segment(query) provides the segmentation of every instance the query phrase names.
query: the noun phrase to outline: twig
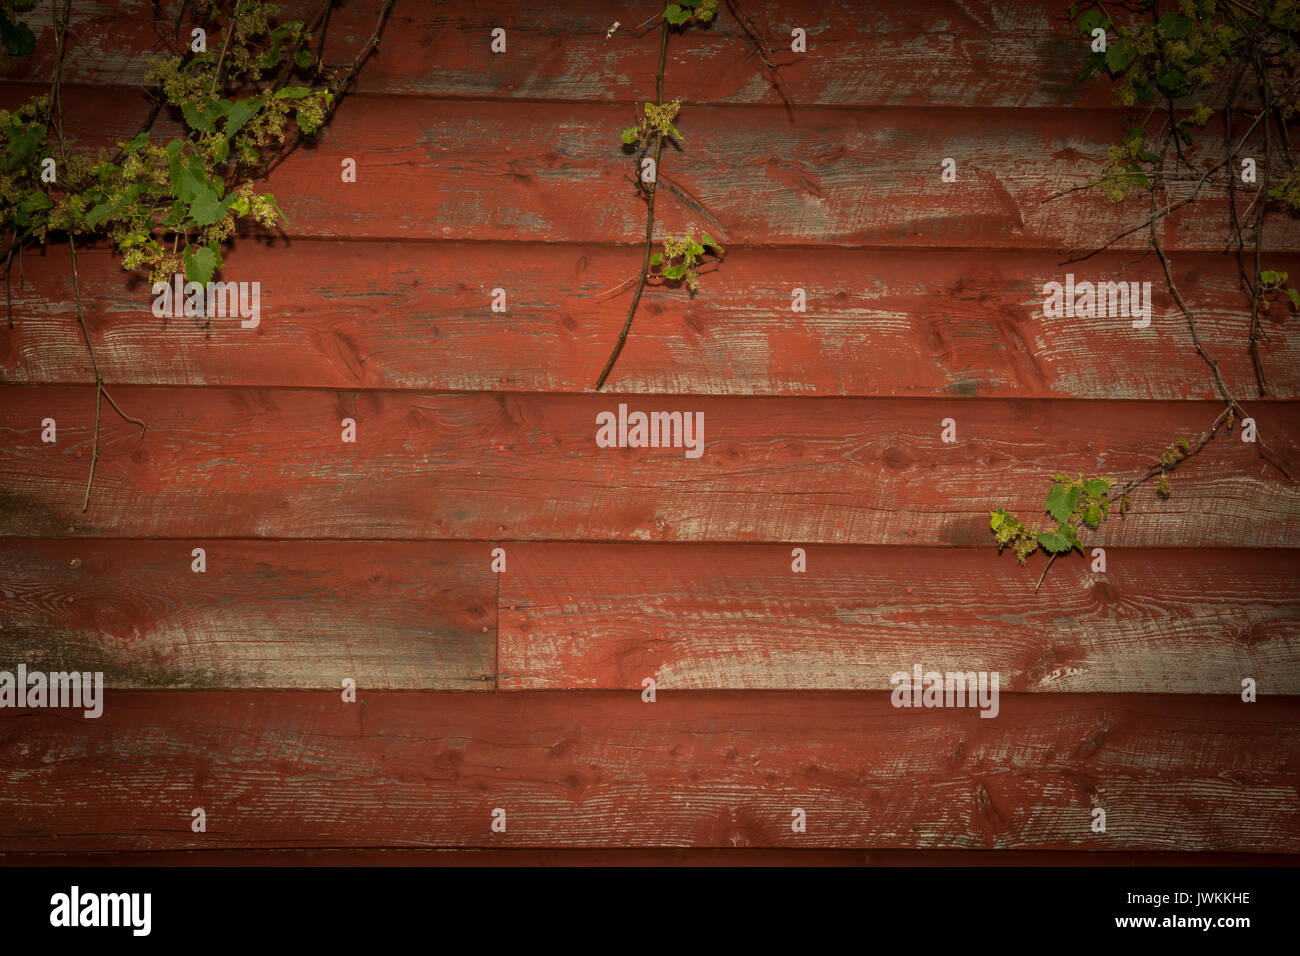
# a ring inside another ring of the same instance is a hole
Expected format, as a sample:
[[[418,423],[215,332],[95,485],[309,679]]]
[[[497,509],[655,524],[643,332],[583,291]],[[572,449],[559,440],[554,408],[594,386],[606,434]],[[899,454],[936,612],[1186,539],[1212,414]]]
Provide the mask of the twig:
[[[1034,590],[1036,593],[1040,589],[1048,571],[1056,559],[1058,555],[1054,553],[1049,556],[1049,558],[1035,586]]]
[[[774,85],[789,111],[795,104],[789,92],[789,87],[774,60],[774,53],[763,37],[762,33],[745,11],[739,6],[738,0],[727,0],[727,5],[736,19],[753,43],[766,68],[776,78]]]
[[[147,429],[145,422],[126,414],[108,392],[105,386],[84,316],[77,265],[77,256],[74,236],[69,232],[69,243],[77,319],[82,331],[90,355],[96,390],[95,416],[90,467],[82,508],[83,513],[87,510],[99,455],[98,450],[101,416],[101,399],[106,398],[120,417],[126,421],[140,426],[142,439]]]
[[[4,248],[3,253],[7,256],[16,250],[21,251],[22,247],[32,235],[32,231],[30,227],[21,233],[16,231],[7,246]]]
[[[210,97],[215,96],[216,91],[222,67],[232,38],[235,31],[233,14],[231,19],[228,23],[226,33],[221,51],[217,62],[215,66],[209,92]]]
[[[14,328],[13,320],[12,297],[10,275],[11,267],[14,254],[14,248],[12,243],[5,257],[4,276],[8,323],[9,330]]]
[[[332,10],[332,3],[326,1],[324,16],[321,24],[317,30],[317,46],[315,54],[315,58],[318,70],[323,56],[323,52],[326,34],[328,29],[330,17]]]
[[[344,73],[340,78],[330,106],[324,111],[320,125],[322,129],[330,120],[348,91],[361,67],[377,46],[388,14],[393,4],[393,0],[384,0],[378,15],[372,32]],[[257,178],[265,178],[297,149],[304,139],[300,131],[288,146],[282,150],[269,162],[259,170]],[[328,11],[331,0],[323,0],[322,6]],[[321,42],[323,47],[323,28],[322,26]],[[324,22],[328,23],[327,15]]]
[[[143,436],[147,427],[144,422],[126,414],[106,390],[85,319],[79,280],[79,273],[74,231],[70,227],[68,235],[76,314],[90,356],[96,389],[95,416],[90,467],[82,508],[83,513],[87,510],[99,455],[98,448],[101,419],[101,400],[106,397],[114,409],[123,419],[141,427]],[[61,79],[71,0],[65,0],[61,17],[56,7],[52,12],[56,37],[55,65],[51,91],[51,107],[60,160],[66,170],[68,161],[63,125],[63,111],[61,97]]]
[[[1155,226],[1154,215],[1149,221],[1149,244],[1155,252],[1162,266],[1170,293],[1186,320],[1195,349],[1209,367],[1221,397],[1227,403],[1235,402],[1223,379],[1218,360],[1209,353],[1200,339],[1194,316],[1182,296],[1174,280],[1169,260],[1164,250]],[[1156,203],[1155,190],[1151,191],[1151,203],[1154,210]]]
[[[1186,320],[1195,350],[1210,368],[1215,384],[1226,407],[1204,437],[1201,446],[1212,436],[1225,416],[1230,413],[1235,413],[1243,418],[1248,417],[1245,409],[1228,388],[1223,378],[1219,362],[1208,350],[1200,338],[1194,315],[1184,299],[1173,277],[1171,266],[1159,237],[1152,224],[1150,236],[1150,243],[1162,266],[1170,293]],[[1256,441],[1263,457],[1290,480],[1295,481],[1295,465],[1271,448],[1257,434]]]
[[[1204,171],[1189,196],[1175,202],[1168,199],[1167,183],[1180,177],[1166,174],[1171,141],[1176,152],[1174,171],[1187,164],[1178,142],[1171,98],[1167,120],[1162,125],[1159,165],[1148,184],[1151,213],[1142,223],[1114,234],[1103,245],[1082,256],[1065,260],[1071,262],[1088,258],[1122,238],[1145,227],[1148,232],[1148,252],[1154,251],[1161,265],[1168,290],[1185,319],[1194,348],[1210,370],[1216,390],[1224,405],[1214,421],[1194,442],[1183,442],[1183,452],[1171,463],[1168,455],[1107,495],[1106,502],[1123,501],[1136,488],[1202,451],[1232,416],[1248,417],[1246,411],[1227,386],[1219,362],[1201,340],[1195,317],[1177,285],[1156,225],[1175,210],[1195,201],[1210,176],[1233,161],[1260,122],[1264,120],[1264,179],[1244,216],[1238,217],[1235,202],[1235,180],[1229,168],[1227,186],[1230,208],[1230,224],[1238,245],[1238,271],[1252,298],[1250,349],[1261,396],[1267,391],[1257,344],[1259,333],[1259,288],[1262,281],[1262,240],[1265,204],[1271,155],[1270,115],[1273,111],[1266,69],[1257,56],[1255,67],[1263,93],[1264,105],[1234,148],[1231,144],[1232,112],[1244,67],[1239,69],[1228,90],[1225,105],[1224,159]],[[1258,202],[1254,225],[1254,283],[1247,278],[1242,255],[1244,245],[1241,224]],[[1296,467],[1256,434],[1256,441],[1262,457],[1294,483]],[[1045,198],[1043,202],[1100,184],[1094,183],[1065,188]],[[1033,590],[1038,591],[1059,553],[1051,553]],[[1167,192],[1163,208],[1157,196],[1163,188]]]
[[[1166,217],[1176,210],[1194,202],[1194,198],[1187,198],[1167,206],[1162,210],[1153,213],[1150,217],[1135,225],[1117,232],[1108,237],[1101,245],[1082,255],[1072,255],[1063,260],[1061,264],[1071,264],[1086,260],[1104,251],[1121,239],[1148,227],[1154,227],[1155,222]]]
[[[601,298],[621,290],[631,282],[635,281],[638,278],[636,274],[631,274],[611,288],[600,293],[596,294],[595,298]]]
[[[1215,435],[1228,415],[1233,412],[1234,408],[1241,409],[1233,403],[1225,406],[1208,429],[1194,441],[1189,443],[1181,459],[1173,465],[1166,466],[1162,461],[1151,465],[1142,473],[1116,489],[1110,491],[1105,497],[1105,501],[1110,505],[1117,503],[1126,497],[1134,490],[1157,475],[1176,468],[1178,464],[1199,453]],[[1056,559],[1066,552],[1051,553],[1034,589],[1035,592],[1039,591],[1048,571]]]
[[[1171,204],[1166,204],[1164,209],[1153,212],[1151,217],[1133,226],[1114,233],[1099,246],[1080,256],[1072,256],[1062,261],[1062,265],[1085,260],[1103,251],[1121,239],[1146,227],[1156,220],[1164,218],[1176,210],[1194,202],[1212,175],[1229,164],[1244,146],[1246,141],[1266,114],[1262,111],[1257,114],[1234,148],[1221,160],[1204,171],[1197,179],[1190,195]],[[1094,187],[1106,181],[1105,177],[1095,182],[1067,188],[1046,197],[1042,202],[1046,202],[1075,191]],[[1165,166],[1167,150],[1161,154],[1161,169]],[[1166,137],[1174,134],[1166,130]]]
[[[1100,179],[1077,185],[1063,188],[1052,193],[1040,200],[1040,205],[1046,204],[1071,193],[1093,189],[1101,185],[1110,179],[1121,178],[1117,176],[1108,176]]]
[[[674,178],[666,174],[661,174],[656,170],[657,184],[666,187],[670,192],[712,224],[713,228],[722,234],[722,241],[728,240],[726,227],[707,206]]]
[[[1259,313],[1261,304],[1259,291],[1262,280],[1262,255],[1265,202],[1259,202],[1253,235],[1255,273],[1248,338],[1248,347],[1260,397],[1267,394],[1267,384],[1259,349],[1260,323]],[[1257,187],[1256,199],[1267,194],[1269,186],[1269,170],[1271,154],[1271,122],[1265,121],[1264,126],[1264,150],[1262,178]],[[1267,77],[1261,62],[1257,67],[1264,99],[1264,110],[1267,115],[1271,110]]]
[[[190,5],[190,0],[182,0],[179,6],[173,22],[173,27],[174,31],[179,31],[180,24],[184,16],[185,11]]]
[[[361,67],[376,48],[388,14],[393,4],[393,0],[384,1],[371,34],[358,52],[344,74],[340,79],[333,103],[325,113],[325,122],[330,118],[342,98],[354,81]]]
[[[643,260],[633,298],[618,338],[595,385],[595,390],[599,391],[604,385],[625,344],[633,319],[648,277],[653,239],[655,197],[658,191],[654,183],[647,192],[647,210]],[[663,81],[669,32],[669,22],[665,19],[662,24],[660,49],[656,82],[656,105],[663,105]],[[661,160],[665,133],[656,133],[654,166],[656,183],[659,177],[659,165]]]
[[[329,13],[333,0],[321,0],[308,20],[304,21],[302,27],[288,51],[278,74],[268,89],[273,94],[283,88],[292,74],[296,64],[294,57],[303,46],[305,36],[320,23],[327,25]],[[322,49],[325,35],[325,28],[323,25],[318,40]]]
[[[125,142],[130,142],[140,135],[149,132],[160,114],[166,98],[160,82],[154,89],[153,96],[153,103],[149,113],[135,136]],[[180,58],[180,67],[183,71],[196,54],[187,44]],[[125,157],[125,147],[121,147],[109,162],[115,166]],[[177,20],[177,29],[179,26],[179,18],[186,4],[182,4]]]

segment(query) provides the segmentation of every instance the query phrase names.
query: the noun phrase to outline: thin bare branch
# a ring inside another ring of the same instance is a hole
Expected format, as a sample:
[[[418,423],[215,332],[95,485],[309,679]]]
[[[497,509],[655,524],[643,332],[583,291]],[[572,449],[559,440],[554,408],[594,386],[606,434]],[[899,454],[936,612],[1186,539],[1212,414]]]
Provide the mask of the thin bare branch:
[[[727,0],[727,5],[754,45],[765,67],[774,78],[774,84],[788,111],[796,105],[790,93],[788,85],[775,60],[775,53],[765,39],[761,30],[740,6],[738,0]]]

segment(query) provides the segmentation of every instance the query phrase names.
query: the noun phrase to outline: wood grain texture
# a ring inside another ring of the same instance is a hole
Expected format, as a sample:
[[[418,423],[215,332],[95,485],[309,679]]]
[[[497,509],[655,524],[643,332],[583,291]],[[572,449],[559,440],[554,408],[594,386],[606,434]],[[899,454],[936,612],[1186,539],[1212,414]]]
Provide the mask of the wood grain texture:
[[[1088,849],[1292,853],[1300,851],[1300,716],[1292,699],[1266,697],[1256,704],[1207,697],[1005,695],[1000,717],[988,721],[968,712],[895,710],[886,694],[665,694],[649,706],[635,692],[567,694],[368,693],[359,704],[345,705],[333,694],[123,690],[108,697],[98,722],[54,712],[0,711],[0,849],[7,851],[272,847],[601,846]],[[192,834],[190,809],[205,808],[208,832]],[[1094,805],[1107,810],[1107,833],[1089,830]],[[489,833],[492,809],[507,810],[507,832]],[[807,833],[791,832],[792,807],[808,811]]]
[[[1077,76],[1088,47],[1054,0],[1003,0],[984,2],[882,0],[871,4],[829,0],[812,8],[796,3],[746,3],[743,7],[778,51],[777,60],[796,104],[1006,107],[1106,106],[1112,103],[1108,83],[1079,83]],[[358,89],[371,93],[601,102],[638,100],[653,91],[657,54],[657,24],[646,24],[648,5],[632,0],[590,0],[562,11],[505,0],[486,0],[467,6],[442,3],[396,4],[378,52],[358,77]],[[163,2],[166,24],[151,24],[151,3],[140,0],[76,3],[65,71],[70,82],[142,86],[153,52],[181,46],[169,28],[176,4]],[[673,34],[666,71],[670,90],[690,91],[692,102],[779,103],[745,33],[725,9],[713,25]],[[346,63],[371,33],[378,2],[344,3],[332,12],[325,59],[332,64]],[[22,79],[45,79],[53,66],[49,0],[43,0],[26,19],[37,32],[37,54],[14,73]],[[505,27],[509,44],[505,56],[490,53],[491,29]],[[790,31],[798,25],[808,32],[808,52],[790,52]],[[278,4],[286,19],[309,11],[314,4],[291,0]]]
[[[20,660],[33,669],[103,671],[108,687],[297,688],[339,691],[343,678],[353,678],[361,688],[482,690],[494,687],[496,666],[496,590],[486,546],[400,542],[66,541],[0,540],[0,659],[11,672]],[[205,549],[206,572],[191,571],[191,549]]]
[[[1138,399],[1214,399],[1212,376],[1193,348],[1186,322],[1174,307],[1153,256],[1130,266],[1131,255],[1104,256],[1069,267],[1054,256],[1013,252],[809,251],[736,248],[697,293],[650,287],[610,385],[623,392]],[[79,275],[100,368],[113,383],[572,392],[590,390],[625,317],[638,255],[630,248],[534,244],[301,241],[271,247],[241,239],[226,257],[226,279],[261,282],[261,322],[255,334],[242,330],[237,319],[155,319],[149,284],[125,273],[106,248],[79,252]],[[88,382],[89,357],[77,323],[66,251],[25,256],[25,282],[13,285],[14,329],[0,322],[0,382]],[[1245,341],[1246,315],[1231,256],[1186,253],[1174,262],[1179,289],[1196,311],[1200,335],[1236,394],[1253,394],[1255,382]],[[1046,318],[1042,284],[1062,280],[1068,270],[1083,279],[1153,283],[1151,328],[1135,331],[1129,318]],[[1291,310],[1276,307],[1264,315],[1263,359],[1273,397],[1300,396],[1300,329]],[[1275,256],[1270,264],[1300,276],[1300,256]],[[508,313],[490,311],[493,288],[506,289]],[[805,290],[807,312],[791,312],[792,289]]]
[[[1110,550],[1104,576],[1078,555],[1056,561],[1041,591],[1032,590],[1043,562],[1021,571],[1010,554],[948,549],[815,547],[806,549],[807,572],[794,574],[789,546],[587,545],[550,543],[510,545],[507,573],[501,576],[498,686],[508,689],[637,689],[648,676],[662,689],[889,690],[896,671],[997,671],[1003,691],[1057,694],[1106,692],[1240,694],[1242,677],[1252,676],[1266,694],[1300,695],[1300,552]]]
[[[860,248],[1091,250],[1117,233],[1144,222],[1150,211],[1140,198],[1113,204],[1095,191],[1078,191],[1044,204],[1052,193],[1097,179],[1125,124],[1114,111],[922,110],[803,108],[788,116],[781,107],[702,106],[681,114],[682,145],[664,151],[656,204],[656,237],[703,229],[737,246],[833,245]],[[449,100],[358,95],[345,102],[311,148],[296,149],[268,178],[264,187],[276,195],[287,219],[283,233],[296,238],[396,239],[635,243],[644,232],[644,205],[635,188],[636,159],[622,147],[619,132],[634,120],[630,107],[617,105]],[[136,112],[120,89],[87,87],[68,97],[68,126],[80,151],[106,147],[135,135],[147,109],[142,95]],[[1167,248],[1220,252],[1227,243],[1226,188],[1206,185],[1197,202],[1160,221]],[[1270,219],[1268,244],[1273,251],[1300,250],[1300,217]],[[1224,152],[1217,133],[1206,130],[1188,156],[1217,162]],[[1115,243],[1115,250],[1145,250],[1145,228]],[[957,182],[941,182],[941,159],[957,160]],[[341,183],[342,159],[356,159],[357,183]],[[22,88],[5,86],[0,105],[20,101]],[[1171,187],[1172,200],[1191,192],[1191,183]],[[1250,197],[1238,198],[1243,215]]]
[[[376,849],[263,849],[0,853],[0,867],[228,867],[300,867],[304,866],[429,867],[659,866],[684,867],[759,866],[946,867],[1176,867],[1193,869],[1211,867],[1292,868],[1300,865],[1300,858],[1285,854],[1158,851],[1032,850],[869,850],[744,847],[687,849],[642,847],[591,849],[510,848]]]
[[[1094,577],[1081,557],[1058,562],[1039,596],[1031,590],[1040,567],[1021,571],[989,551],[812,547],[808,574],[791,574],[789,546],[510,544],[507,571],[498,582],[489,571],[490,543],[0,540],[0,666],[103,671],[108,687],[335,689],[348,676],[365,689],[638,689],[648,675],[665,689],[887,690],[895,670],[997,670],[1003,691],[1236,694],[1243,676],[1254,676],[1265,694],[1300,695],[1300,551],[1110,551],[1107,574]],[[204,546],[209,564],[202,575],[190,571],[190,546]]]
[[[1119,475],[1139,474],[1176,436],[1197,434],[1219,413],[1215,403],[1112,403],[1048,401],[650,397],[635,400],[629,408],[704,414],[704,456],[688,459],[681,448],[597,448],[596,414],[619,407],[618,395],[434,394],[257,389],[124,387],[113,390],[119,405],[150,424],[147,435],[106,411],[90,512],[81,514],[94,411],[94,388],[66,386],[0,387],[0,536],[286,537],[655,540],[991,546],[987,512],[1000,505],[1029,519],[1039,514],[1052,475],[1060,470]],[[1095,543],[1114,547],[1295,547],[1300,538],[1300,491],[1234,434],[1222,437],[1174,475],[1180,493],[1162,503],[1148,486],[1130,516],[1110,522]],[[1260,434],[1294,462],[1300,437],[1300,405],[1262,402],[1252,406]],[[58,421],[60,440],[44,445],[41,422],[49,416]],[[942,419],[956,415],[958,442],[941,443]],[[342,443],[339,423],[347,417],[357,422],[357,443]]]
[[[731,862],[978,862],[1166,859],[1300,861],[1300,491],[1232,432],[1174,471],[1171,500],[1140,490],[1131,512],[1086,540],[1109,551],[1104,577],[1072,554],[1034,591],[1042,556],[1024,570],[994,551],[986,515],[998,505],[1035,520],[1054,472],[1133,476],[1175,438],[1196,436],[1222,408],[1165,289],[1142,230],[1082,264],[1061,263],[1147,215],[1140,200],[1112,205],[1090,191],[1043,199],[1096,176],[1127,122],[1104,80],[1076,81],[1087,43],[1064,19],[1064,0],[744,3],[772,38],[798,107],[786,111],[732,17],[672,38],[664,94],[687,98],[658,186],[656,237],[704,228],[730,246],[697,295],[652,287],[606,395],[587,394],[624,317],[645,214],[617,135],[653,88],[657,38],[639,2],[596,0],[563,10],[489,0],[471,5],[397,3],[383,40],[330,127],[262,183],[288,213],[282,231],[237,236],[222,278],[262,283],[262,325],[153,318],[148,283],[124,274],[101,244],[80,258],[89,325],[112,395],[150,426],[145,436],[106,407],[91,509],[82,514],[95,396],[62,249],[24,255],[13,329],[0,322],[0,666],[105,671],[105,716],[0,708],[0,864],[101,853],[129,859],[388,862],[387,851],[468,863],[532,860]],[[77,2],[65,66],[68,140],[84,152],[134,135],[149,106],[139,87],[151,55],[178,43],[144,0]],[[1227,210],[1219,185],[1158,227],[1205,341],[1237,394],[1254,395],[1234,258],[1222,254]],[[1271,398],[1248,403],[1264,439],[1300,462],[1300,336],[1281,305],[1264,318]],[[1082,279],[1152,281],[1153,324],[1043,317],[1041,285],[1069,272]],[[888,677],[918,662],[927,670],[999,670],[1000,714],[891,708]],[[623,401],[636,410],[704,412],[706,450],[597,448],[595,415]],[[51,0],[32,12],[39,52],[0,88],[0,108],[49,91]],[[370,33],[378,0],[348,0],[332,13],[327,60],[344,64]],[[1279,217],[1267,229],[1268,267],[1300,276],[1300,219]],[[808,54],[785,53],[792,26],[808,29]],[[1221,154],[1217,129],[1201,135],[1194,157]],[[494,26],[508,29],[508,54],[488,52]],[[1259,703],[1240,702],[1243,676],[1259,681]],[[808,573],[790,572],[793,546],[808,549]],[[642,677],[657,677],[658,702],[640,702]],[[342,678],[358,679],[359,703],[340,701]],[[791,833],[791,807],[808,811],[808,833]],[[190,572],[191,548],[207,549],[207,573]],[[489,832],[494,807],[509,812],[507,833]],[[940,443],[942,419],[957,420],[958,443]],[[504,576],[488,568],[496,544],[508,551]],[[357,444],[340,442],[342,418],[357,420]],[[339,181],[342,158],[357,160],[358,182]],[[508,313],[488,310],[495,287],[507,289]],[[206,808],[208,833],[190,831],[193,807]],[[792,288],[807,290],[808,312],[790,312]],[[1090,832],[1092,808],[1106,808],[1107,833]],[[57,419],[58,442],[41,443],[44,418]],[[957,182],[940,182],[943,158],[957,160]],[[316,0],[286,0],[289,17]]]

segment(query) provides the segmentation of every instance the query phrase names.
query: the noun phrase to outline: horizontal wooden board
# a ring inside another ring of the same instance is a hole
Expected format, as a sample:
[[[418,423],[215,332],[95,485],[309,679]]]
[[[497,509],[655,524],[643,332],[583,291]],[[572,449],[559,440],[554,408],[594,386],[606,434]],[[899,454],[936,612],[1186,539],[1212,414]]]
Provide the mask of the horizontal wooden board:
[[[750,0],[741,5],[777,52],[776,60],[795,104],[1050,107],[1076,104],[1109,105],[1109,85],[1099,79],[1081,84],[1076,77],[1089,45],[1065,19],[1064,6],[1051,0],[1010,0],[974,5],[956,0],[886,0],[870,4],[830,0],[810,9],[797,4]],[[358,88],[369,93],[626,102],[647,96],[654,90],[659,38],[658,22],[648,22],[647,5],[626,0],[590,0],[562,11],[505,0],[485,0],[470,6],[428,2],[394,5],[378,51],[359,75]],[[151,3],[140,0],[75,3],[65,72],[72,83],[143,85],[154,52],[182,46],[170,28],[176,3],[163,2],[164,24],[151,24]],[[695,102],[770,103],[779,101],[746,34],[724,5],[714,25],[673,33],[665,73],[666,91],[688,93]],[[374,28],[377,0],[338,4],[331,14],[325,60],[338,65],[350,60]],[[37,31],[37,54],[14,72],[20,78],[47,78],[54,64],[49,0],[43,0],[26,19]],[[290,1],[278,4],[284,17],[301,16],[316,4]],[[507,29],[507,53],[490,52],[492,28]],[[807,53],[791,52],[791,31],[798,26],[807,31]]]
[[[1300,552],[1111,550],[1105,576],[1093,575],[1082,557],[1057,562],[1038,596],[1032,590],[1042,562],[1022,571],[990,550],[811,548],[807,574],[792,574],[789,546],[510,544],[500,587],[489,570],[491,544],[289,541],[0,540],[0,667],[102,671],[110,687],[289,688],[332,690],[347,676],[366,689],[640,689],[644,676],[666,689],[890,689],[890,675],[920,662],[927,670],[997,670],[1003,691],[1236,694],[1245,675],[1255,678],[1264,694],[1300,694]],[[191,572],[191,547],[205,548],[207,572]]]
[[[89,512],[81,513],[95,404],[93,386],[5,386],[0,390],[0,536],[286,537],[655,540],[992,546],[987,513],[1000,505],[1029,519],[1039,516],[1053,473],[1063,470],[1123,476],[1140,473],[1173,439],[1199,434],[1220,411],[1214,403],[1117,403],[1062,401],[653,397],[633,398],[628,409],[704,415],[703,457],[687,458],[685,448],[597,448],[597,414],[616,411],[622,399],[613,395],[438,394],[261,389],[121,387],[111,392],[127,412],[149,423],[145,436],[104,404],[101,455]],[[1222,437],[1175,474],[1173,499],[1161,502],[1147,485],[1127,518],[1112,520],[1095,542],[1115,547],[1300,547],[1300,491],[1235,434]],[[1260,435],[1293,461],[1300,457],[1300,404],[1259,402],[1252,406]],[[42,443],[42,421],[57,421],[59,441]],[[945,417],[956,421],[958,442],[940,441]],[[341,442],[342,420],[357,422],[357,442]]]
[[[1253,677],[1263,693],[1300,695],[1300,550],[1278,552],[1109,550],[1105,574],[1091,573],[1091,561],[1077,555],[1056,561],[1038,594],[1033,589],[1043,562],[1021,571],[1010,554],[999,558],[993,550],[815,547],[805,549],[806,572],[795,574],[789,546],[512,544],[500,589],[499,687],[515,689],[638,689],[651,677],[660,689],[889,689],[897,671],[997,671],[1002,691],[1240,694],[1243,677]]]
[[[691,849],[676,847],[640,847],[629,849],[466,848],[444,849],[174,849],[170,851],[75,853],[0,853],[0,868],[26,868],[30,866],[674,866],[870,866],[942,868],[949,866],[1052,866],[1056,868],[1091,868],[1095,866],[1175,866],[1197,869],[1227,866],[1288,869],[1300,866],[1300,858],[1282,853],[1220,853],[1176,851],[1093,851],[1089,849],[876,849],[802,849],[786,847],[714,847]]]
[[[746,847],[684,849],[680,848],[647,847],[626,849],[570,848],[314,849],[261,849],[0,853],[0,868],[55,867],[286,867],[319,866],[411,867],[652,866],[691,867],[742,866],[965,867],[1160,867],[1201,868],[1217,867],[1286,868],[1300,866],[1300,857],[1283,854],[1150,851],[1067,850],[1059,851],[1013,850],[873,850]]]
[[[496,667],[496,582],[489,569],[489,549],[484,546],[401,542],[71,541],[0,540],[0,665],[12,671],[20,661],[32,669],[101,671],[111,687],[300,688],[338,690],[347,677],[363,688],[479,690],[494,687]],[[204,548],[205,572],[193,572],[192,548]]]
[[[1112,111],[918,110],[804,108],[788,116],[781,107],[686,107],[677,122],[684,142],[664,150],[656,204],[656,237],[703,230],[735,245],[1088,250],[1148,218],[1150,209],[1141,196],[1113,204],[1094,190],[1076,191],[1044,204],[1049,194],[1096,179],[1124,130],[1123,116]],[[343,105],[312,147],[295,150],[265,182],[288,218],[283,232],[297,238],[479,240],[636,244],[644,234],[645,207],[635,187],[636,157],[624,149],[619,133],[635,120],[630,106],[357,96]],[[147,110],[113,88],[83,88],[68,100],[68,135],[83,152],[134,137]],[[1209,185],[1196,201],[1160,224],[1169,249],[1220,251],[1226,246],[1228,219],[1223,186]],[[1300,218],[1277,216],[1268,221],[1269,250],[1300,250]],[[1189,156],[1217,161],[1224,154],[1218,133],[1207,129]],[[1145,249],[1145,228],[1115,243],[1115,249]],[[341,182],[341,162],[356,160],[357,183]],[[957,181],[941,182],[942,159],[956,160]],[[0,88],[0,105],[21,100],[19,87]],[[1171,186],[1173,200],[1191,193],[1190,182]]]
[[[647,291],[609,386],[627,392],[1142,399],[1214,398],[1212,376],[1192,345],[1187,324],[1172,302],[1153,256],[1131,265],[1132,255],[1113,255],[1066,267],[1054,256],[1013,252],[799,251],[736,247],[695,294],[654,286]],[[100,367],[110,382],[148,384],[276,385],[454,390],[582,391],[591,389],[626,317],[640,251],[626,247],[459,243],[303,241],[269,247],[240,239],[226,258],[225,279],[260,283],[260,323],[255,333],[243,330],[237,318],[155,318],[151,288],[102,247],[78,256],[82,293]],[[66,246],[24,256],[22,283],[14,269],[12,330],[0,320],[0,380],[11,382],[86,382],[89,356],[77,322]],[[1237,395],[1254,395],[1255,379],[1246,344],[1246,299],[1236,283],[1234,256],[1185,253],[1174,262],[1178,287],[1197,313],[1199,333]],[[1044,318],[1044,283],[1063,282],[1068,271],[1080,281],[1151,282],[1152,325],[1136,331],[1128,317]],[[1272,395],[1300,396],[1300,328],[1291,309],[1277,306],[1264,316],[1263,360]],[[1275,256],[1270,265],[1300,276],[1300,256]],[[505,289],[507,313],[490,309],[494,288]],[[806,292],[806,313],[790,310],[795,288]]]
[[[886,694],[665,694],[645,705],[637,692],[510,694],[366,693],[358,704],[342,704],[336,694],[295,692],[121,691],[109,697],[98,722],[49,711],[0,711],[0,850],[163,850],[248,847],[606,846],[1087,849],[1300,852],[1300,709],[1293,698],[1266,698],[1254,704],[1220,698],[1125,695],[1006,695],[999,718],[987,720],[965,710],[895,710]],[[807,833],[791,832],[792,807],[807,811]],[[506,833],[489,832],[494,807],[506,810]],[[1091,832],[1093,807],[1106,809],[1106,834]],[[191,832],[191,809],[206,810],[206,833]]]

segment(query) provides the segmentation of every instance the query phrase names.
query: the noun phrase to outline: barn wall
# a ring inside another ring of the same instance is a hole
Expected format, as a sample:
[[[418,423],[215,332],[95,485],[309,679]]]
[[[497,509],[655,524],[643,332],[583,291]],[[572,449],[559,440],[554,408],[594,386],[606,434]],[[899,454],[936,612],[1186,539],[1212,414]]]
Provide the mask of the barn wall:
[[[1022,569],[991,546],[989,508],[1036,514],[1053,473],[1137,474],[1174,438],[1199,434],[1219,411],[1212,380],[1139,232],[1080,264],[1061,265],[1142,217],[1087,191],[1041,200],[1096,173],[1125,123],[1103,80],[1076,81],[1085,46],[1051,0],[788,3],[752,0],[747,9],[777,42],[803,26],[811,49],[783,69],[796,105],[785,109],[731,18],[671,39],[664,94],[683,97],[683,147],[664,150],[656,237],[702,227],[729,245],[697,295],[651,286],[605,392],[591,390],[625,315],[645,220],[617,134],[654,87],[658,31],[635,34],[646,7],[608,0],[559,7],[485,0],[471,5],[399,3],[355,90],[314,145],[295,151],[267,182],[288,218],[281,234],[239,236],[222,278],[262,282],[261,324],[152,317],[150,289],[99,246],[79,256],[87,320],[110,393],[147,433],[104,411],[93,494],[82,513],[96,399],[63,245],[23,256],[11,328],[0,327],[0,667],[103,670],[110,689],[99,720],[37,710],[0,712],[0,852],[388,848],[699,848],[1300,853],[1300,490],[1242,441],[1219,439],[1177,471],[1171,500],[1146,491],[1088,542],[1108,550],[1105,575],[1078,556]],[[148,109],[138,90],[158,42],[146,2],[76,3],[65,74],[69,137],[85,149],[132,136]],[[1238,394],[1254,388],[1235,259],[1220,252],[1224,204],[1211,196],[1159,226],[1205,343]],[[1271,396],[1249,403],[1262,435],[1295,460],[1300,439],[1300,325],[1276,309],[1264,318]],[[1041,286],[1066,274],[1153,283],[1153,324],[1044,317]],[[891,707],[889,676],[912,667],[1001,673],[1001,713]],[[596,448],[595,415],[618,407],[704,412],[706,451]],[[332,16],[327,60],[346,61],[371,31],[375,0],[349,0]],[[48,84],[53,36],[45,29],[35,58],[0,87],[0,105],[13,106]],[[1273,266],[1300,276],[1300,221],[1270,228]],[[1240,702],[1242,677],[1259,680],[1260,702]],[[488,52],[495,26],[507,28],[507,53]],[[191,833],[190,809],[206,808],[208,832]],[[357,183],[338,181],[342,158],[357,160]],[[791,573],[791,548],[807,550],[807,573]],[[495,807],[509,812],[507,833],[488,830]],[[791,832],[791,808],[808,811],[807,833]],[[359,682],[358,704],[339,700],[346,677]],[[341,419],[357,421],[357,443],[340,442]],[[658,701],[641,702],[642,678],[658,680]],[[58,443],[40,441],[44,418],[57,419]],[[506,289],[508,312],[490,311],[492,289]],[[957,160],[957,182],[940,182],[943,158]],[[1096,806],[1107,810],[1107,833],[1089,829]],[[793,288],[806,290],[807,312],[790,311]]]

